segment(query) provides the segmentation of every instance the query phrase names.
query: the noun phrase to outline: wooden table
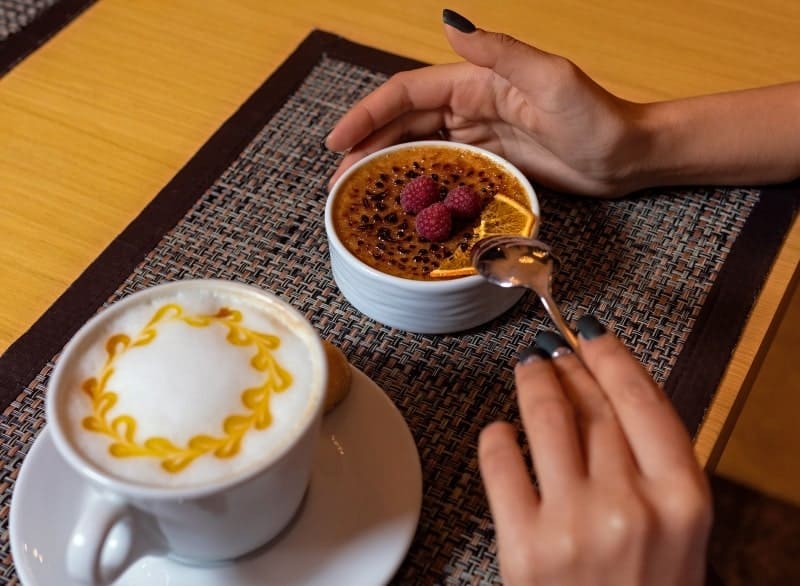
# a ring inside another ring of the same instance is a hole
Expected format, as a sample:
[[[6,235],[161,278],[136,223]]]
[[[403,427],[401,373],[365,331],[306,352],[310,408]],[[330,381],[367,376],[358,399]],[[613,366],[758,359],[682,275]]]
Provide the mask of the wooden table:
[[[429,62],[456,61],[441,32],[440,7],[423,0],[360,0],[285,2],[254,0],[102,0],[0,81],[0,352],[20,336],[129,222],[224,121],[313,28],[321,28],[373,46]],[[676,0],[664,5],[632,0],[539,0],[533,7],[517,1],[486,2],[462,0],[450,5],[483,28],[503,31],[574,60],[606,88],[630,100],[651,101],[800,79],[800,4],[792,0],[763,0],[757,7],[747,0]],[[777,321],[800,258],[800,225],[796,221],[750,318],[695,445],[699,459],[710,468],[715,463]]]

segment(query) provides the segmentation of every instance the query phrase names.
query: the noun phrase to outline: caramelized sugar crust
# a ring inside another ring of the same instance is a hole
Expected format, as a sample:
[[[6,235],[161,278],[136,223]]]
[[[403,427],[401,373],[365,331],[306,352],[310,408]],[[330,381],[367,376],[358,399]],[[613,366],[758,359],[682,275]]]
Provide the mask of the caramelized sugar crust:
[[[455,222],[453,233],[447,241],[439,243],[430,242],[416,233],[413,215],[405,213],[400,204],[400,195],[404,184],[421,175],[428,175],[438,183],[442,200],[449,190],[461,185],[469,186],[479,195],[483,207],[499,192],[529,207],[529,200],[521,183],[512,175],[485,156],[456,148],[429,146],[398,150],[377,158],[357,170],[342,184],[333,205],[333,223],[338,236],[348,250],[366,264],[382,272],[399,277],[418,280],[442,280],[429,277],[430,271],[434,270],[459,247],[466,252],[473,244],[473,228],[481,221]]]

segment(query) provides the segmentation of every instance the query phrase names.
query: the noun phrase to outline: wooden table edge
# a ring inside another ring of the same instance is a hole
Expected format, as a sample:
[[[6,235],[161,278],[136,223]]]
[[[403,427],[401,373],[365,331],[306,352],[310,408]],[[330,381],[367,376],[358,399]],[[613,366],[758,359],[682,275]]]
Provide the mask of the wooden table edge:
[[[800,260],[800,214],[794,221],[748,318],[737,345],[727,366],[695,439],[695,453],[702,466],[709,472],[714,471],[765,358],[800,278],[798,267]]]

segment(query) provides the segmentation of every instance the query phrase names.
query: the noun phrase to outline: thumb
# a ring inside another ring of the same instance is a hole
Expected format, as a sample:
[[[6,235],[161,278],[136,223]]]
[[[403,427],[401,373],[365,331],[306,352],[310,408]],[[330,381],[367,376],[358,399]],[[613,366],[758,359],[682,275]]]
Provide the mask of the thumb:
[[[560,57],[536,48],[505,34],[486,31],[476,27],[467,19],[455,12],[445,9],[443,13],[446,35],[450,44],[459,55],[472,64],[491,69],[498,75],[508,81],[512,85],[526,91],[536,91],[545,86],[551,86],[563,71],[563,65],[570,65],[568,61]]]

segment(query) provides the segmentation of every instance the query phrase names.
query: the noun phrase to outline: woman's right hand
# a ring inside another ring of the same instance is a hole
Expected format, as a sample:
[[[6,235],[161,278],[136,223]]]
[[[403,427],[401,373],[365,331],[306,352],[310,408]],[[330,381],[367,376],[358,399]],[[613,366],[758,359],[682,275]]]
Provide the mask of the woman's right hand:
[[[537,346],[522,356],[515,370],[518,405],[538,484],[534,485],[512,424],[495,422],[482,431],[479,444],[479,464],[495,525],[501,574],[508,585],[701,586],[704,576],[706,547],[712,519],[709,485],[696,459],[690,438],[665,394],[623,344],[593,318],[586,316],[579,320],[579,356],[572,353],[561,337],[547,331],[536,337]]]

